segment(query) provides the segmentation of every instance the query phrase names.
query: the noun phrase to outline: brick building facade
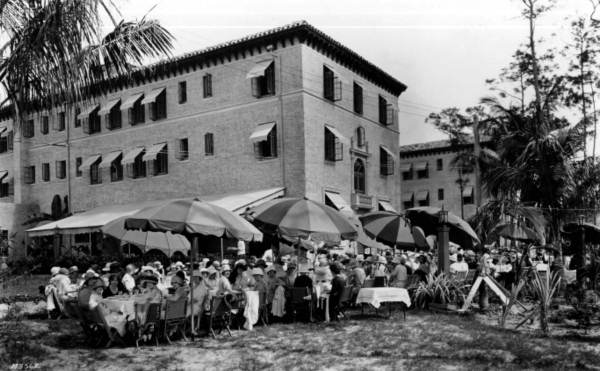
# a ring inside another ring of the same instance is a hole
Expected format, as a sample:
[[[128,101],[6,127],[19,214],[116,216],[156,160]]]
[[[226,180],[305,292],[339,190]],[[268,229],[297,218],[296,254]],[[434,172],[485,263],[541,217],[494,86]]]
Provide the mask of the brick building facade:
[[[0,229],[16,236],[16,250],[25,243],[23,222],[42,213],[51,213],[51,201],[57,194],[75,213],[106,205],[284,187],[287,196],[303,196],[341,208],[351,207],[358,212],[401,206],[395,154],[399,153],[399,133],[397,115],[397,98],[406,89],[404,85],[358,55],[305,22],[299,22],[145,67],[126,78],[114,79],[109,89],[99,85],[98,92],[76,106],[57,106],[29,114],[19,133],[14,133],[10,109],[4,109],[0,123],[0,137],[7,145],[0,149]]]
[[[442,140],[402,146],[400,148],[400,162],[399,177],[401,181],[402,192],[401,199],[402,209],[420,206],[429,206],[442,207],[458,216],[463,215],[466,220],[476,213],[475,196],[476,189],[475,184],[475,174],[473,168],[460,168],[454,161],[459,151],[473,151],[473,144],[467,144],[456,147],[451,146],[449,141]],[[487,195],[482,194],[483,203]]]

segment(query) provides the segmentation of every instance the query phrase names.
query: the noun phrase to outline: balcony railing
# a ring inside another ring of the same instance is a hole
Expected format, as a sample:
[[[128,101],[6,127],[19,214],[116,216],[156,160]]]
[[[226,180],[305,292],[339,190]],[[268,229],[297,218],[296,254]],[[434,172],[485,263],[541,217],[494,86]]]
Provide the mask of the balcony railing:
[[[373,200],[374,200],[373,196],[358,193],[354,193],[353,192],[351,201],[354,208],[363,209],[372,209],[373,207]]]

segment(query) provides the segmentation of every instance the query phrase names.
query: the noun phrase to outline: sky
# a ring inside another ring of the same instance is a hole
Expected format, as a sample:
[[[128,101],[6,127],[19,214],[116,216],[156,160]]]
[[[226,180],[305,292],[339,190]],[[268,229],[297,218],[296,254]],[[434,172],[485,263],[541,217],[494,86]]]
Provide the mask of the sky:
[[[476,105],[482,97],[493,95],[485,83],[485,79],[497,77],[501,70],[510,63],[512,54],[527,38],[528,24],[521,17],[521,0],[350,0],[341,1],[321,0],[285,1],[279,0],[225,1],[203,0],[125,0],[116,1],[125,20],[138,19],[144,16],[159,20],[176,38],[174,56],[300,20],[305,20],[359,54],[408,86],[399,99],[400,141],[401,145],[447,138],[430,124],[424,122],[427,115],[447,107],[463,108]],[[549,14],[539,19],[537,31],[549,46],[566,42],[569,37],[567,17],[578,15],[589,16],[592,9],[590,0],[558,0],[556,8]]]

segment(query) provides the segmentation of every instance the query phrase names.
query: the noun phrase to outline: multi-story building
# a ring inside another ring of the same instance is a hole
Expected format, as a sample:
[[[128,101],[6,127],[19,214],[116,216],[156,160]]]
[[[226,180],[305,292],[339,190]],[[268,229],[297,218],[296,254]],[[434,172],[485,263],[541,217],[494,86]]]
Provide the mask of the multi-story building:
[[[57,196],[75,213],[103,206],[184,197],[247,192],[281,188],[287,196],[303,196],[329,204],[339,209],[350,208],[360,212],[401,206],[395,154],[399,153],[399,130],[397,116],[397,99],[407,86],[304,21],[250,36],[139,69],[127,77],[121,77],[96,87],[86,100],[75,106],[48,106],[45,111],[29,112],[19,131],[15,132],[10,108],[0,113],[0,229],[16,237],[16,252],[26,243],[23,222],[35,215],[51,212],[52,200]]]
[[[474,168],[469,166],[459,166],[460,162],[455,161],[459,153],[463,151],[473,151],[473,144],[452,145],[448,140],[435,141],[400,146],[400,167],[399,176],[401,180],[402,193],[401,197],[402,209],[406,209],[418,206],[433,206],[442,207],[458,216],[468,218],[476,213],[475,196],[475,179]],[[484,200],[486,195],[482,194]]]

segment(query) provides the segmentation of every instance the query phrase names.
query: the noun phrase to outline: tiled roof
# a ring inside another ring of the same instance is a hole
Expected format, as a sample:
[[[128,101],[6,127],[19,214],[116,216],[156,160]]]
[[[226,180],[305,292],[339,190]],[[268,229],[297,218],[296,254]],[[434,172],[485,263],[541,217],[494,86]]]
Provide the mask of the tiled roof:
[[[443,148],[450,147],[450,140],[437,140],[439,141],[434,141],[418,143],[401,146],[399,148],[401,153],[405,152],[409,152],[427,150],[438,149]]]

